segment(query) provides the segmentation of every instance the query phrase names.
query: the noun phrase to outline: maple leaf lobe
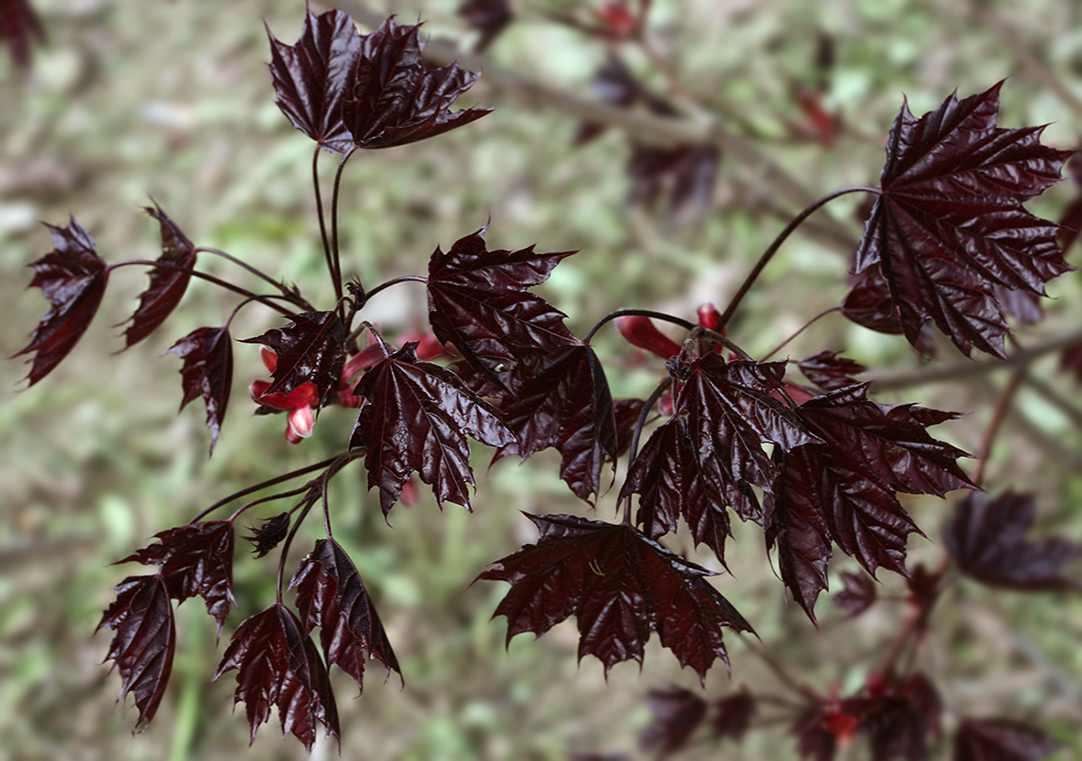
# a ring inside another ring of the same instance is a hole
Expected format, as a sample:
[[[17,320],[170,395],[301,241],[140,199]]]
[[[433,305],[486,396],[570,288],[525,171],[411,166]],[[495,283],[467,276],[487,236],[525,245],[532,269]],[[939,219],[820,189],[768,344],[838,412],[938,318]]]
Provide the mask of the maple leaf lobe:
[[[891,129],[879,195],[858,248],[855,267],[858,274],[877,266],[886,283],[905,338],[915,345],[925,322],[932,321],[967,355],[975,347],[1003,358],[1003,337],[1008,331],[997,286],[1044,295],[1043,283],[1073,268],[1064,261],[1057,242],[1058,225],[1030,214],[1021,205],[1060,180],[1060,169],[1071,153],[1039,144],[1043,127],[1008,129],[996,127],[1001,82],[984,92],[959,100],[952,94],[935,110],[917,119],[904,104]]]
[[[12,357],[34,353],[28,378],[31,387],[50,373],[69,353],[85,332],[100,306],[108,280],[109,270],[97,253],[91,235],[71,216],[69,225],[61,227],[43,223],[52,233],[54,250],[29,264],[36,272],[28,287],[39,287],[51,306],[32,333],[30,343]]]

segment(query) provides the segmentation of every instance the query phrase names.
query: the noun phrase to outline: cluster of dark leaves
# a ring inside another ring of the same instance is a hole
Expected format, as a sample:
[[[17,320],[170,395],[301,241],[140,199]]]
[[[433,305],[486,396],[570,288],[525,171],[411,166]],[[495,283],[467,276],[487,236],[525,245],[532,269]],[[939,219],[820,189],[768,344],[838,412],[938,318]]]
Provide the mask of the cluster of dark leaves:
[[[541,535],[479,576],[512,585],[495,613],[508,619],[508,638],[529,630],[539,635],[573,615],[580,630],[579,656],[595,655],[607,670],[626,659],[640,662],[651,633],[702,678],[717,659],[729,663],[720,631],[751,632],[751,626],[705,579],[713,573],[667,550],[657,541],[683,524],[723,562],[733,514],[761,526],[789,593],[812,620],[835,545],[874,575],[881,566],[904,575],[907,536],[920,531],[898,501],[898,493],[940,495],[973,485],[955,461],[965,453],[928,435],[927,428],[957,417],[954,413],[871,401],[867,385],[852,382],[860,367],[830,351],[803,360],[801,370],[823,393],[785,380],[786,363],[722,356],[708,334],[667,355],[672,408],[634,459],[618,496],[628,512],[620,525],[563,515],[530,516]],[[521,460],[550,447],[561,453],[560,478],[587,503],[606,491],[644,402],[613,399],[600,357],[564,325],[565,316],[533,291],[570,252],[487,250],[483,228],[430,255],[427,282],[429,323],[438,342],[452,345],[461,359],[449,367],[419,359],[413,341],[359,364],[350,341],[353,310],[317,310],[283,286],[280,299],[306,310],[249,342],[274,352],[273,379],[260,396],[285,398],[310,384],[318,407],[341,399],[347,366],[365,369],[349,396],[359,408],[346,457],[364,460],[369,487],[378,487],[383,515],[389,515],[413,474],[433,487],[436,501],[468,505],[473,476],[467,435]],[[998,87],[960,102],[952,96],[933,114],[915,120],[905,108],[895,124],[881,191],[857,256],[865,291],[879,289],[879,318],[914,340],[931,320],[963,347],[1002,353],[1002,305],[1011,291],[1040,294],[1042,283],[1068,268],[1053,245],[1056,227],[1029,215],[1020,204],[1052,183],[1065,154],[1039,145],[1039,129],[1003,130],[994,127]],[[417,27],[387,23],[362,36],[343,12],[309,13],[294,47],[271,38],[271,75],[282,111],[297,128],[330,153],[407,144],[473,121],[488,111],[447,109],[477,77],[454,66],[430,69],[421,62]],[[252,735],[276,705],[283,728],[311,748],[318,725],[340,734],[328,669],[336,663],[362,686],[364,661],[372,656],[401,671],[355,566],[330,536],[317,544],[292,577],[297,613],[279,601],[239,625],[214,677],[237,670],[236,702],[245,701]],[[201,596],[221,629],[230,606],[234,533],[232,520],[196,522],[158,534],[159,541],[124,560],[158,566],[158,574],[125,578],[99,626],[116,631],[109,653],[145,724],[161,703],[176,644],[172,601]],[[110,273],[88,234],[73,218],[67,227],[51,227],[55,249],[31,265],[50,308],[21,354],[32,353],[31,386],[70,353],[99,307]],[[1050,585],[1069,554],[1058,545],[1015,544],[990,528],[999,512],[973,502],[977,530],[962,518],[952,546],[965,573],[1018,585]],[[832,709],[884,749],[911,748],[934,727],[928,680],[893,679]],[[214,446],[225,414],[232,380],[232,339],[227,325],[195,329],[168,350],[182,358],[183,405],[202,396]],[[197,249],[156,205],[163,246],[124,338],[129,347],[159,327],[180,301],[196,264]],[[654,198],[666,186],[674,204],[700,194],[717,156],[661,165],[683,167],[667,179],[643,169],[640,192]],[[606,74],[610,101],[666,111],[623,70]],[[826,759],[825,708],[819,702],[797,731],[807,755]],[[289,536],[292,510],[268,521],[249,538],[263,556]],[[327,491],[325,482],[303,498],[301,516]]]
[[[808,690],[803,696],[805,707],[791,723],[788,732],[794,738],[800,758],[806,761],[832,761],[859,739],[868,745],[867,757],[882,761],[925,761],[941,740],[944,708],[936,687],[925,673],[915,672],[905,677],[872,675],[858,692],[846,697],[819,696]],[[651,692],[644,698],[654,717],[640,736],[640,747],[662,759],[689,749],[700,742],[741,741],[761,712],[772,704],[769,698],[763,699],[744,688],[717,699],[710,699],[676,686]],[[1006,718],[976,718],[963,716],[951,742],[951,761],[1039,761],[1056,751],[1060,745],[1038,729]]]

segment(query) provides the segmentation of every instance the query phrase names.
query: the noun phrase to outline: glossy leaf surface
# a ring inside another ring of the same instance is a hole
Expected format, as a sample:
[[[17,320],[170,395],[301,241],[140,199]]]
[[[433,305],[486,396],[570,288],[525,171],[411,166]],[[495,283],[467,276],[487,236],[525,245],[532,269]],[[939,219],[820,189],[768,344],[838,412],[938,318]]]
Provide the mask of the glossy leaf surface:
[[[513,378],[514,396],[500,409],[515,439],[498,450],[496,458],[516,454],[524,460],[531,455],[548,447],[555,447],[561,454],[560,476],[579,498],[588,501],[603,490],[602,474],[605,464],[615,459],[618,443],[614,405],[603,367],[590,345],[578,343],[545,352],[528,355],[519,360]]]
[[[201,327],[180,339],[166,353],[174,353],[184,361],[181,369],[183,396],[180,409],[198,397],[203,397],[206,410],[206,427],[211,431],[211,453],[216,443],[225,416],[231,389],[233,367],[232,340],[226,327],[219,328]]]
[[[453,113],[448,110],[456,99],[475,82],[479,75],[462,69],[456,64],[431,69],[422,62],[418,32],[421,25],[401,26],[388,19],[369,35],[363,36],[351,86],[343,105],[343,118],[355,145],[362,148],[380,148],[407,144],[441,134],[487,115],[492,109],[465,109]]]
[[[135,729],[140,729],[152,720],[161,702],[170,676],[176,645],[176,636],[173,612],[165,582],[160,575],[127,577],[115,587],[117,598],[104,613],[97,629],[105,628],[114,630],[115,634],[105,660],[113,660],[122,677],[121,700],[132,692],[139,714]]]
[[[141,340],[155,330],[171,313],[183,297],[190,279],[190,273],[166,267],[151,269],[149,273],[150,284],[139,297],[140,303],[130,320],[131,324],[125,332],[125,345],[129,347]],[[166,214],[155,204],[155,208],[145,207],[144,210],[159,222],[162,242],[162,254],[157,261],[190,269],[195,266],[197,257],[195,246]]]
[[[593,655],[604,663],[606,675],[614,664],[632,659],[642,663],[644,648],[652,630],[658,633],[662,645],[673,652],[683,666],[691,666],[702,679],[717,658],[728,664],[720,628],[728,627],[738,631],[752,631],[751,626],[705,579],[714,574],[676,555],[627,526],[591,521],[568,515],[528,516],[541,531],[537,544],[530,544],[497,562],[477,578],[506,581],[512,586],[493,614],[508,618],[507,640],[528,630],[540,635],[575,614],[580,635],[578,656]]]
[[[412,342],[366,372],[353,393],[365,398],[350,440],[350,446],[366,448],[365,464],[369,488],[379,486],[381,506],[385,517],[397,501],[411,473],[417,472],[422,480],[433,487],[438,506],[447,501],[469,507],[468,485],[474,485],[467,435],[491,446],[506,445],[515,440],[495,409],[469,391],[453,373],[433,363],[418,361],[414,352],[417,342]]]
[[[301,34],[296,44],[291,46],[282,43],[269,33],[272,59],[268,66],[277,96],[276,103],[293,125],[330,152],[342,154],[352,148],[352,136],[342,120],[342,102],[350,93],[362,39],[350,16],[336,9],[316,16],[309,7]]]
[[[1056,241],[1058,225],[1030,214],[1021,205],[1060,180],[1060,169],[1071,153],[1040,145],[1041,127],[1006,129],[996,127],[1001,82],[985,92],[959,100],[952,94],[935,110],[916,119],[904,105],[891,130],[880,194],[869,219],[856,256],[857,273],[877,267],[888,285],[893,309],[908,340],[915,345],[925,321],[933,321],[967,356],[974,348],[1003,357],[1003,336],[1008,332],[996,286],[1044,294],[1043,283],[1069,270]]]
[[[272,705],[277,707],[283,733],[292,732],[310,752],[316,736],[317,722],[324,724],[329,734],[338,737],[340,733],[336,704],[326,669],[315,646],[292,611],[278,602],[259,613],[246,619],[235,632],[212,681],[216,680],[230,670],[237,670],[234,702],[245,702],[252,743],[260,725],[268,720]]]
[[[58,227],[44,223],[52,234],[54,249],[29,265],[35,270],[35,275],[28,287],[39,287],[51,306],[32,333],[30,343],[13,357],[33,353],[28,386],[32,386],[51,372],[67,355],[83,335],[99,308],[107,283],[109,271],[104,262],[97,254],[93,240],[87,231],[72,217],[68,226]]]
[[[200,522],[166,530],[155,535],[159,541],[139,550],[117,563],[136,562],[146,565],[157,565],[170,597],[181,602],[197,595],[204,598],[208,613],[217,620],[219,637],[229,611],[232,597],[232,568],[235,538],[232,521],[224,520]]]
[[[535,253],[533,246],[515,251],[487,250],[482,229],[455,242],[446,254],[438,246],[429,261],[428,290],[429,321],[440,342],[452,344],[472,366],[489,380],[505,388],[518,357],[530,352],[575,343],[575,338],[563,324],[566,315],[526,289],[544,283],[558,262],[576,252]]]
[[[296,588],[297,606],[307,632],[319,625],[322,650],[328,664],[337,664],[353,678],[362,690],[365,661],[369,658],[378,658],[386,668],[388,677],[392,669],[401,674],[401,670],[382,624],[353,562],[337,542],[332,539],[319,539],[311,553],[302,560],[290,584],[290,588]]]
[[[307,383],[313,383],[317,391],[318,407],[323,405],[332,391],[336,389],[340,381],[345,359],[344,341],[345,337],[341,321],[335,311],[303,313],[294,321],[281,328],[272,329],[261,335],[241,342],[262,344],[273,350],[277,356],[271,384],[263,391],[262,396],[281,394],[286,396]]]

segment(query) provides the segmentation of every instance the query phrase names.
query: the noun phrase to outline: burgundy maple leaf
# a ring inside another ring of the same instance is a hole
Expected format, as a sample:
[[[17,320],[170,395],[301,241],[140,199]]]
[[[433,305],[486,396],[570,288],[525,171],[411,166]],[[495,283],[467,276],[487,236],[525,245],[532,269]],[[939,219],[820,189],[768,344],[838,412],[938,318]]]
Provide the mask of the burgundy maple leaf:
[[[300,37],[294,46],[284,45],[269,32],[272,60],[268,66],[277,96],[276,103],[293,125],[330,152],[343,154],[352,147],[352,136],[344,124],[342,106],[344,98],[350,95],[357,60],[361,50],[362,38],[350,17],[341,11],[334,10],[315,16],[309,7]]]
[[[868,369],[850,358],[840,357],[838,351],[823,351],[798,361],[798,366],[802,374],[812,383],[822,389],[830,391],[858,383],[855,377]]]
[[[345,361],[344,334],[342,323],[335,311],[301,313],[295,321],[281,328],[271,329],[261,336],[241,341],[245,343],[257,343],[269,347],[277,355],[270,385],[263,389],[261,395],[278,399],[277,394],[286,396],[307,383],[314,384],[316,392],[317,408],[326,403],[328,397],[338,386]]]
[[[232,521],[226,520],[200,522],[166,530],[155,535],[159,541],[139,550],[117,563],[136,562],[146,565],[157,565],[170,597],[181,602],[197,595],[204,598],[208,613],[217,620],[219,637],[229,611],[232,594],[232,568],[235,538]]]
[[[216,443],[225,415],[230,394],[233,368],[233,360],[231,340],[227,327],[217,328],[201,327],[177,341],[165,354],[174,353],[184,361],[181,369],[183,396],[180,410],[197,397],[203,397],[206,409],[206,426],[211,432],[211,453]]]
[[[1033,495],[1008,492],[992,500],[986,494],[973,492],[959,501],[944,537],[947,548],[964,574],[990,586],[1027,591],[1082,589],[1082,578],[1077,573],[1073,577],[1063,574],[1063,566],[1082,559],[1082,545],[1060,537],[1032,540],[1024,538],[1032,526],[1036,512]]]
[[[84,333],[98,310],[107,284],[109,269],[96,252],[94,242],[87,231],[71,216],[69,226],[59,227],[44,223],[52,233],[54,250],[28,265],[35,270],[35,275],[28,287],[39,287],[51,306],[32,333],[30,343],[12,357],[34,352],[27,386],[32,386],[51,372],[68,354]]]
[[[141,729],[152,720],[164,695],[171,671],[176,643],[175,622],[167,588],[162,575],[129,576],[115,587],[117,598],[104,613],[96,630],[104,627],[116,631],[105,660],[113,660],[122,677],[121,700],[130,692],[134,694],[135,704],[139,711],[135,729]]]
[[[235,702],[245,702],[250,729],[250,742],[254,742],[258,727],[269,719],[271,706],[277,706],[283,733],[292,732],[310,752],[315,739],[317,721],[324,724],[329,735],[341,736],[336,705],[327,672],[316,647],[293,612],[280,603],[275,603],[260,613],[246,619],[235,632],[212,681],[216,680],[229,670],[237,669]]]
[[[833,596],[833,603],[842,610],[847,617],[852,618],[867,610],[877,599],[877,591],[874,581],[865,574],[845,571],[841,573],[844,589]]]
[[[656,430],[630,467],[620,494],[621,500],[633,494],[640,494],[636,521],[650,538],[655,539],[678,529],[678,519],[682,517],[691,529],[696,544],[706,543],[724,565],[724,544],[730,533],[730,523],[725,504],[705,480],[687,433],[687,422],[677,416]]]
[[[385,665],[388,677],[392,669],[401,674],[401,670],[382,624],[354,564],[342,548],[332,539],[319,539],[311,553],[302,560],[289,586],[297,589],[297,606],[308,632],[317,626],[321,627],[321,645],[328,664],[335,663],[352,676],[362,690],[366,657],[377,658]]]
[[[487,49],[513,19],[513,13],[508,0],[463,0],[460,4],[457,12],[471,27],[480,31],[480,36],[473,49],[475,53],[480,53]]]
[[[130,347],[150,334],[168,317],[183,297],[190,279],[190,272],[169,267],[151,268],[149,275],[150,284],[140,296],[140,304],[130,319],[131,324],[125,332],[125,347]],[[195,266],[197,253],[194,245],[156,203],[154,208],[145,207],[145,211],[159,222],[162,241],[162,254],[157,261],[190,269]]]
[[[446,254],[438,246],[429,261],[428,294],[429,321],[435,334],[441,342],[453,344],[468,362],[491,382],[505,387],[517,358],[525,353],[575,343],[576,339],[563,324],[566,315],[526,289],[544,282],[558,262],[576,252],[535,253],[533,246],[515,251],[500,250],[488,251],[483,238],[486,228],[457,240]]]
[[[904,104],[892,127],[879,196],[868,221],[855,260],[858,274],[877,266],[889,289],[891,302],[906,338],[915,344],[926,321],[932,320],[967,356],[974,347],[1003,358],[1003,337],[1008,331],[996,286],[1043,295],[1043,283],[1070,269],[1056,241],[1059,226],[1028,213],[1021,205],[1060,180],[1060,169],[1071,153],[1040,145],[1041,127],[1006,129],[996,127],[1001,82],[985,92],[959,100],[952,94],[936,110],[916,119]]]
[[[10,47],[10,51],[15,64],[25,73],[29,72],[31,65],[31,43],[35,41],[40,44],[45,42],[45,33],[41,21],[28,0],[0,0],[0,42],[6,42]]]
[[[807,430],[795,412],[772,395],[784,387],[785,362],[725,361],[719,354],[709,353],[689,363],[675,365],[675,372],[683,381],[675,400],[676,413],[687,415],[687,438],[704,477],[742,517],[760,519],[758,503],[749,485],[770,489],[775,475],[775,468],[761,444],[772,443],[784,451],[822,440]]]
[[[797,409],[802,423],[821,443],[799,447],[781,457],[783,469],[772,491],[767,492],[768,546],[778,541],[781,576],[797,601],[814,622],[813,605],[818,593],[826,588],[826,568],[831,540],[872,574],[881,566],[904,575],[907,536],[920,531],[896,498],[897,492],[943,496],[950,490],[974,486],[955,461],[966,453],[929,435],[925,428],[959,416],[955,414],[905,405],[883,406],[866,399],[867,384],[848,387],[808,400]]]
[[[437,68],[426,67],[421,60],[422,45],[418,38],[419,25],[401,26],[388,19],[370,34],[362,37],[351,86],[343,105],[343,117],[354,144],[361,148],[381,148],[402,145],[438,135],[476,120],[490,113],[492,109],[465,109],[453,113],[448,110],[457,98],[475,82],[479,75],[460,68],[456,63]]]
[[[577,343],[545,352],[527,355],[519,360],[511,380],[516,393],[501,409],[508,427],[516,438],[498,450],[494,459],[517,454],[524,460],[535,453],[549,447],[555,447],[562,455],[560,476],[577,496],[587,501],[602,491],[601,476],[605,463],[615,460],[618,443],[613,400],[602,365],[591,347],[574,339]]]
[[[715,715],[711,721],[711,730],[715,738],[720,739],[729,737],[738,742],[742,740],[757,712],[757,700],[743,686],[739,691],[713,701],[712,706]]]
[[[681,208],[693,204],[702,210],[708,208],[713,198],[715,181],[721,156],[720,151],[716,146],[691,145],[659,146],[633,142],[628,168],[631,181],[631,187],[628,194],[628,204],[651,208],[663,199],[667,199],[669,214],[676,214]]]
[[[434,495],[440,507],[446,500],[469,507],[468,486],[475,483],[469,463],[470,451],[466,435],[491,446],[509,445],[515,439],[494,408],[469,391],[453,373],[433,363],[417,360],[415,353],[416,342],[411,342],[366,372],[353,392],[364,399],[349,445],[366,449],[365,463],[369,488],[379,486],[381,506],[385,517],[397,501],[411,473],[418,472],[422,481],[434,487]]]
[[[593,655],[603,662],[606,675],[614,664],[632,659],[642,663],[644,648],[652,630],[658,633],[662,645],[673,652],[683,666],[690,666],[703,678],[717,658],[729,664],[720,629],[724,626],[737,631],[753,631],[750,625],[704,577],[716,575],[674,554],[628,526],[592,521],[569,515],[527,516],[541,531],[536,545],[530,544],[495,563],[477,579],[508,581],[512,587],[493,614],[508,618],[507,642],[515,635],[532,630],[538,636],[574,614],[580,635],[578,656]]]
[[[1038,729],[1022,723],[999,718],[985,719],[964,718],[955,736],[952,761],[1039,761],[1049,756],[1059,748],[1060,744]]]
[[[904,758],[908,761],[922,761],[928,758],[928,746],[939,737],[942,704],[935,686],[923,673],[918,672],[903,680],[889,675],[879,683],[873,678],[865,691],[867,695],[859,731],[868,736],[872,759]]]
[[[652,722],[640,733],[639,745],[643,750],[656,752],[656,758],[662,759],[687,747],[692,735],[701,723],[706,714],[707,704],[705,700],[694,692],[676,686],[672,686],[665,690],[651,690],[644,699],[653,714]]]

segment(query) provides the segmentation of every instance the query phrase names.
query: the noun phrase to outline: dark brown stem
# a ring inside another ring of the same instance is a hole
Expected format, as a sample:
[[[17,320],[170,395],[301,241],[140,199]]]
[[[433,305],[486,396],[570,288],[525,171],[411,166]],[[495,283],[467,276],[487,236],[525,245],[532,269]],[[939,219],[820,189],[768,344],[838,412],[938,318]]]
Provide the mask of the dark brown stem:
[[[330,264],[332,268],[332,278],[334,282],[335,294],[341,319],[344,325],[346,320],[342,298],[342,279],[339,249],[338,218],[338,205],[342,173],[350,157],[356,152],[358,148],[354,147],[344,154],[336,171],[332,194],[331,207],[331,242],[332,260]],[[358,280],[357,294],[359,301],[357,308],[363,306],[365,295],[363,287]]]
[[[336,300],[342,297],[341,282],[336,271],[326,228],[325,218],[318,173],[318,160],[321,149],[318,145],[314,150],[312,164],[312,174],[314,193],[317,209],[318,220],[325,259],[332,282],[335,288]]]
[[[778,352],[818,320],[834,312],[840,311],[841,307],[833,307],[823,311],[816,315],[808,321],[795,332],[785,339],[776,347],[763,357],[763,362],[767,360]]]
[[[392,279],[380,284],[367,292],[365,299],[366,301],[384,289],[396,284],[404,282],[419,282],[427,284],[428,278],[417,276],[400,276]]]
[[[681,318],[657,311],[642,309],[619,309],[605,316],[594,325],[583,338],[583,342],[588,344],[599,329],[607,323],[617,318],[625,316],[642,316],[676,324],[690,331],[700,326]]]
[[[722,315],[714,329],[721,331],[726,327],[744,297],[785,240],[796,230],[805,219],[827,203],[841,196],[856,192],[881,193],[880,189],[867,186],[856,186],[840,190],[823,197],[807,207],[795,217],[777,237],[770,246],[762,255],[753,269],[746,278]]]
[[[338,458],[330,458],[320,462],[289,472],[246,488],[216,502],[203,510],[190,520],[189,524],[195,523],[217,509],[248,495],[326,467],[333,463]]]
[[[275,303],[272,299],[285,297],[269,295],[259,295],[228,282],[191,268],[164,261],[140,260],[126,260],[108,266],[109,271],[125,266],[138,265],[159,268],[164,268],[179,271],[212,283],[222,288],[259,302],[293,320],[299,319],[299,315]]]
[[[289,491],[260,498],[245,504],[239,508],[227,519],[231,522],[235,521],[239,516],[248,510],[261,504],[291,497],[306,492],[311,488],[311,484],[306,484],[305,486]]]
[[[301,525],[303,523],[315,502],[319,499],[319,492],[311,493],[301,502],[304,505],[299,515],[294,521],[289,533],[283,542],[278,565],[276,579],[276,602],[282,604],[284,570],[286,561],[291,544]]]
[[[933,369],[910,372],[882,374],[865,374],[863,378],[874,383],[874,390],[890,390],[978,377],[1000,370],[1028,364],[1049,353],[1082,343],[1082,327],[1019,350],[1009,355],[1006,360],[994,360],[982,362],[964,362]]]
[[[309,302],[298,294],[293,292],[281,282],[275,280],[267,274],[221,250],[209,247],[198,247],[195,252],[206,252],[223,258],[231,262],[263,280],[280,291],[285,299],[309,311],[315,311],[315,307]]]
[[[1002,423],[1026,372],[1025,366],[1021,365],[1015,369],[1000,395],[991,420],[986,428],[978,457],[978,463],[972,479],[975,486],[980,487],[987,463]]]

